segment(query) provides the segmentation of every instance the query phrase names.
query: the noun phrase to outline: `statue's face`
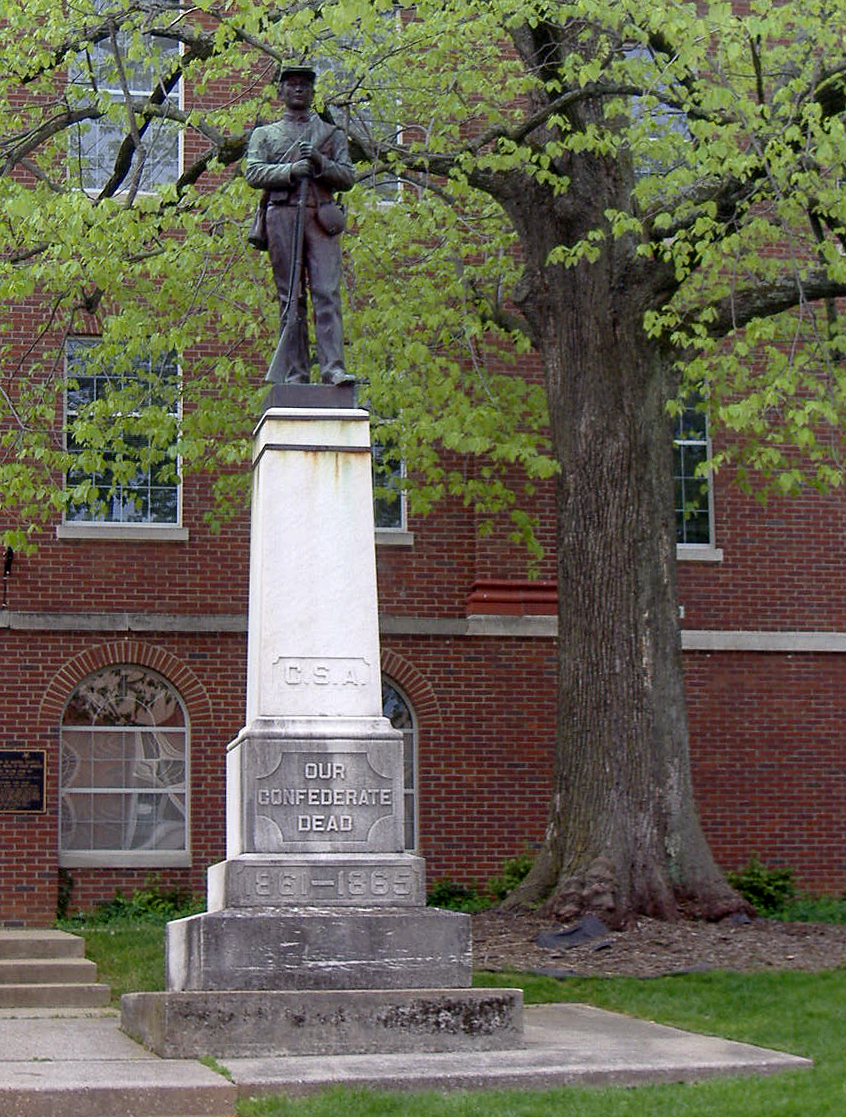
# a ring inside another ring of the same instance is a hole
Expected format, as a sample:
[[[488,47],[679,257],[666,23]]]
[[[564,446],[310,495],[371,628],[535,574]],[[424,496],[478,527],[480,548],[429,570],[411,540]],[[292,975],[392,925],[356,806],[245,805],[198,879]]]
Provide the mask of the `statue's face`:
[[[308,109],[311,105],[314,94],[314,83],[306,74],[290,74],[285,77],[280,85],[281,100],[289,108],[297,110]]]

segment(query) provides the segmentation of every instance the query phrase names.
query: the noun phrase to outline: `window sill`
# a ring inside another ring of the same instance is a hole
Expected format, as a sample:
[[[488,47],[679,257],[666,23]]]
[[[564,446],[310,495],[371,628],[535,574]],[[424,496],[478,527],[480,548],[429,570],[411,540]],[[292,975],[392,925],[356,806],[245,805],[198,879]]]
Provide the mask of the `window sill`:
[[[377,545],[383,546],[406,547],[412,547],[414,543],[414,533],[404,530],[399,529],[377,528],[375,532],[375,540]]]
[[[189,529],[174,525],[152,524],[126,524],[95,522],[81,522],[77,523],[64,523],[57,526],[56,537],[60,540],[71,540],[139,542],[187,542],[189,538]]]
[[[186,851],[107,851],[76,851],[60,852],[58,860],[60,868],[149,868],[186,867],[191,866],[191,853]]]
[[[722,548],[718,548],[710,544],[677,544],[677,560],[682,561],[707,562],[716,563],[722,562],[724,557]]]

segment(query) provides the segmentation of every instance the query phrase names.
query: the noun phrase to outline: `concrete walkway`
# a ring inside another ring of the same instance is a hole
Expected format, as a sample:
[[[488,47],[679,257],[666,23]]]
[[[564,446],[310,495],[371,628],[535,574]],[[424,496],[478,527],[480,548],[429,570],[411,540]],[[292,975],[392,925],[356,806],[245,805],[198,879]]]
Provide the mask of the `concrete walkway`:
[[[108,1010],[3,1010],[0,1014],[0,1114],[9,1117],[231,1117],[237,1098],[268,1093],[303,1093],[335,1085],[387,1089],[593,1086],[692,1081],[711,1076],[763,1074],[811,1068],[809,1060],[745,1044],[696,1035],[582,1005],[560,1004],[526,1007],[524,1047],[508,1052],[322,1057],[311,1056],[220,1060],[231,1076],[231,1081],[195,1060],[160,1060],[120,1032],[117,1014]]]

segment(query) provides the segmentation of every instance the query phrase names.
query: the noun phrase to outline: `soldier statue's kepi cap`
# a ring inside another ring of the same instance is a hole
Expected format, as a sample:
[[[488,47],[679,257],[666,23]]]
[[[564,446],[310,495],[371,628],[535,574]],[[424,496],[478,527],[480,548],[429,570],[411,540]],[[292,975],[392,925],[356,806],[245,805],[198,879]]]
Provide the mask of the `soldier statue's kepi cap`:
[[[280,66],[277,78],[277,83],[283,82],[287,76],[300,75],[306,76],[313,83],[316,79],[316,70],[310,66],[302,64],[284,64]]]

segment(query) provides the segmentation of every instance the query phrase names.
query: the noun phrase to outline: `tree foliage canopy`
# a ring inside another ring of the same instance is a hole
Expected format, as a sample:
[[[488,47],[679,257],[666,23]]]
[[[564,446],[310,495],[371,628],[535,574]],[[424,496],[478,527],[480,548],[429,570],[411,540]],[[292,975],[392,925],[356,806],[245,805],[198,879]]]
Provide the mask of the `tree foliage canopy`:
[[[420,509],[450,490],[488,512],[511,507],[517,528],[530,535],[529,522],[497,466],[517,464],[526,481],[551,473],[541,385],[509,373],[516,353],[538,347],[539,324],[526,301],[526,284],[554,285],[562,269],[590,267],[611,246],[623,250],[619,297],[638,289],[643,323],[705,399],[711,419],[743,433],[741,458],[776,475],[780,488],[839,483],[846,338],[834,299],[846,289],[846,201],[844,197],[844,12],[833,2],[725,4],[525,1],[426,0],[407,8],[382,0],[303,1],[280,5],[75,0],[70,6],[31,0],[4,5],[0,104],[0,298],[27,310],[27,339],[5,315],[0,394],[4,415],[0,468],[5,510],[30,528],[55,514],[66,498],[60,482],[68,465],[62,437],[63,339],[70,333],[101,334],[110,365],[175,351],[186,373],[177,463],[184,472],[241,462],[277,317],[265,260],[245,247],[245,227],[255,199],[239,173],[249,129],[277,112],[273,80],[279,61],[307,56],[320,66],[319,104],[348,129],[361,178],[350,200],[346,290],[350,359],[392,444],[416,467]],[[106,437],[117,438],[117,455],[130,453],[129,406],[118,392],[79,433],[95,462]],[[558,212],[557,243],[544,259],[533,258],[531,221],[546,222],[547,212],[514,217],[528,190]],[[144,181],[166,136],[180,136],[183,158],[178,176],[150,191]],[[585,190],[593,166],[618,168],[617,204],[599,209]],[[154,411],[145,418],[152,457],[174,455],[168,421]],[[483,456],[487,466],[471,479],[443,464],[442,449]],[[111,138],[95,174],[83,166],[92,128]],[[789,451],[793,444],[805,454],[802,468]]]

